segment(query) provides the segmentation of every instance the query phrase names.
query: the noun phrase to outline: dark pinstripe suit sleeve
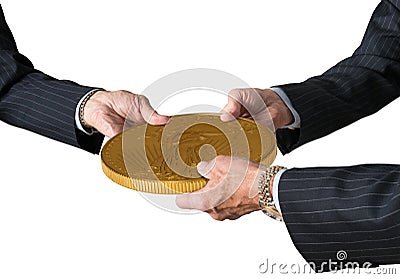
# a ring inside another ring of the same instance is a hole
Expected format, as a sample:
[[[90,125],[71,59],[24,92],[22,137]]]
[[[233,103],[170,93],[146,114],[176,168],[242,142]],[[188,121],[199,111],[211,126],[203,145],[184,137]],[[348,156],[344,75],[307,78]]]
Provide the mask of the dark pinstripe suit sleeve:
[[[343,265],[348,262],[358,262],[361,268],[363,263],[368,262],[374,265],[400,263],[400,165],[361,165],[343,168],[312,168],[287,170],[281,177],[279,185],[279,194],[280,205],[287,228],[296,247],[306,260],[315,264],[316,271],[326,271],[329,267],[322,262],[328,263],[329,259],[338,262],[336,255],[339,250],[346,251],[348,256]]]
[[[361,44],[351,57],[342,61],[320,76],[313,77],[301,83],[283,85],[279,86],[286,93],[301,119],[301,128],[295,130],[283,129],[277,130],[277,138],[279,147],[283,154],[287,153],[300,146],[315,139],[322,137],[345,126],[377,111],[395,99],[400,96],[400,0],[382,1],[376,9],[373,14]]]
[[[325,271],[329,269],[329,260],[338,263],[330,268],[340,268],[337,257],[337,252],[342,250],[347,252],[347,258],[341,264],[356,262],[361,266],[367,262],[374,265],[400,263],[400,165],[362,165],[350,167],[291,169],[283,173],[279,182],[279,201],[285,223],[295,245],[304,258],[318,271]],[[320,76],[311,78],[302,83],[279,86],[285,91],[301,119],[301,128],[293,131],[285,129],[277,132],[277,137],[281,151],[286,153],[303,144],[326,135],[382,108],[400,95],[400,0],[382,1],[374,12],[360,46],[351,57],[341,62]]]
[[[101,147],[103,137],[100,133],[89,136],[78,130],[75,124],[75,109],[80,99],[93,88],[79,85],[73,82],[64,80],[57,80],[35,69],[29,60],[18,52],[13,36],[5,20],[3,12],[0,5],[0,120],[15,126],[26,129],[45,136],[86,150],[93,153],[98,153]]]

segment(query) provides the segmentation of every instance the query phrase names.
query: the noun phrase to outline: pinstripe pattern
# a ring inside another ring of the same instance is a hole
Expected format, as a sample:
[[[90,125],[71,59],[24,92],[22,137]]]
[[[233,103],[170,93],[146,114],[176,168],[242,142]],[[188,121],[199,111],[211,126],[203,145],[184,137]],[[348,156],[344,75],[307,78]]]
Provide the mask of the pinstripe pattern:
[[[370,262],[377,265],[400,263],[400,165],[361,165],[351,167],[292,169],[284,172],[279,183],[279,200],[285,223],[296,247],[307,261],[316,263],[319,271],[322,263],[331,259],[337,262],[336,253],[340,250],[347,251],[349,262]],[[400,96],[400,0],[382,1],[374,12],[361,44],[351,57],[344,60],[320,76],[311,78],[301,83],[280,86],[288,96],[301,118],[301,128],[293,131],[287,129],[277,132],[278,143],[282,152],[286,153],[308,142],[328,134],[377,111]]]
[[[100,133],[89,136],[78,130],[75,124],[75,109],[80,99],[88,92],[94,89],[90,87],[82,86],[70,81],[55,79],[35,69],[29,60],[18,52],[14,39],[11,32],[6,23],[2,9],[0,4],[0,120],[15,126],[26,129],[45,136],[86,150],[93,153],[98,153],[101,147],[103,137]]]
[[[400,0],[382,1],[375,11],[360,46],[351,57],[342,61],[320,76],[314,77],[300,83],[277,86],[284,90],[290,99],[292,104],[301,117],[301,129],[292,131],[287,129],[277,131],[278,144],[280,149],[284,154],[308,142],[326,135],[377,111],[395,99],[400,96]]]
[[[285,223],[296,247],[307,260],[318,264],[329,259],[336,260],[336,253],[340,250],[345,250],[348,254],[348,261],[356,261],[362,263],[366,261],[376,264],[385,264],[400,263],[400,165],[366,165],[343,168],[321,168],[291,169],[282,174],[279,186],[279,200]]]

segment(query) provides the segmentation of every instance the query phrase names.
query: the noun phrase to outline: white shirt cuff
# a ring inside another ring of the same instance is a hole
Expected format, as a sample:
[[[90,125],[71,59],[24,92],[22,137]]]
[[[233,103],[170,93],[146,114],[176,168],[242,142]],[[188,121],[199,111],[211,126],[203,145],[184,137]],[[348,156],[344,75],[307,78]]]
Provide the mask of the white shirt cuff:
[[[273,198],[276,209],[282,214],[279,202],[279,183],[281,175],[288,169],[280,169],[276,174],[273,180],[272,191]]]
[[[289,109],[291,112],[294,118],[294,122],[289,125],[281,127],[280,129],[286,129],[284,128],[293,129],[300,128],[301,120],[300,122],[300,117],[296,110],[294,108],[290,100],[286,94],[281,88],[277,87],[269,88],[272,90],[278,95]]]
[[[97,91],[100,89],[95,89],[90,91],[81,98],[77,105],[75,112],[75,122],[78,129],[88,135],[92,135],[97,132],[95,129],[89,128],[91,129],[84,128],[80,120],[80,108],[85,98],[90,94],[95,91]]]

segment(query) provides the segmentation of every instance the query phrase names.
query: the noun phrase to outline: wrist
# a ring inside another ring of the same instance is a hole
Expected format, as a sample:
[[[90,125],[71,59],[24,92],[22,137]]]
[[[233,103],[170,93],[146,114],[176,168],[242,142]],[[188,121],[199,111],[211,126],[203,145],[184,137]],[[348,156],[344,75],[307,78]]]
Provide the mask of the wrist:
[[[263,172],[260,178],[259,183],[259,199],[260,203],[259,205],[263,212],[268,216],[272,218],[277,220],[282,221],[282,216],[280,212],[277,208],[274,200],[272,194],[272,190],[273,180],[276,174],[280,172],[285,167],[279,166],[270,166]]]
[[[294,122],[294,118],[291,111],[290,110],[279,96],[278,95],[279,101],[277,101],[279,109],[279,112],[276,118],[276,121],[274,121],[275,128],[278,129],[282,127],[286,126]]]
[[[270,89],[265,89],[264,92],[265,92],[265,96],[266,104],[268,108],[269,112],[274,124],[275,130],[293,123],[294,119],[294,117],[291,111],[286,104],[282,99],[279,94],[277,94],[274,90]]]
[[[82,103],[81,108],[81,121],[83,125],[87,128],[93,128],[94,126],[94,116],[97,109],[99,103],[101,103],[101,100],[105,94],[109,93],[108,91],[102,90],[97,90],[87,97],[87,99]]]

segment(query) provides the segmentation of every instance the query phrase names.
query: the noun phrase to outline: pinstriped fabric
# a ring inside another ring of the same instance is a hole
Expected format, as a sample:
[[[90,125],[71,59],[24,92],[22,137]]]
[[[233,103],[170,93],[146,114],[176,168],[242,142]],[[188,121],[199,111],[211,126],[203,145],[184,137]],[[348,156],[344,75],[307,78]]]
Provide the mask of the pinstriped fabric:
[[[279,200],[285,223],[296,247],[307,261],[316,263],[318,269],[321,268],[321,264],[331,259],[336,261],[336,253],[340,250],[346,251],[348,255],[347,262],[370,262],[376,264],[389,264],[400,263],[400,165],[362,165],[343,168],[321,168],[291,169],[282,174],[279,186]]]
[[[283,173],[279,185],[279,200],[285,223],[296,247],[306,260],[315,264],[317,271],[328,270],[326,263],[330,260],[337,261],[336,253],[340,250],[347,251],[348,258],[344,261],[361,263],[368,262],[376,265],[400,263],[400,165],[362,165],[353,167],[292,169]],[[278,144],[282,152],[286,153],[308,142],[328,134],[377,111],[400,96],[400,1],[382,1],[375,10],[361,44],[351,57],[344,60],[320,76],[311,78],[302,83],[279,86],[285,91],[301,118],[301,128],[294,131],[282,130],[277,133]]]
[[[89,136],[77,129],[75,125],[75,109],[80,99],[88,92],[94,89],[90,87],[82,86],[70,81],[55,79],[35,69],[29,60],[18,52],[14,39],[11,32],[6,23],[3,12],[0,5],[0,120],[10,124],[86,150],[93,153],[98,153],[101,147],[103,137],[100,133]]]
[[[301,129],[292,131],[287,129],[277,131],[278,145],[283,154],[287,153],[296,148],[308,142],[326,135],[377,111],[400,96],[400,1],[382,1],[374,12],[361,44],[351,57],[342,61],[320,76],[313,77],[301,83],[283,85],[279,86],[288,96],[301,119]]]

